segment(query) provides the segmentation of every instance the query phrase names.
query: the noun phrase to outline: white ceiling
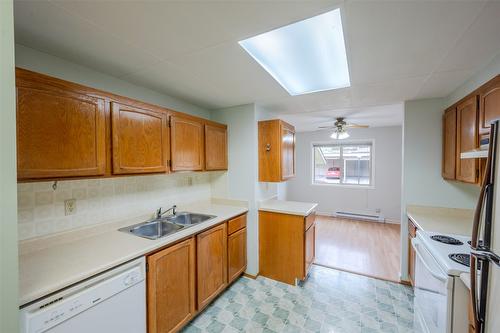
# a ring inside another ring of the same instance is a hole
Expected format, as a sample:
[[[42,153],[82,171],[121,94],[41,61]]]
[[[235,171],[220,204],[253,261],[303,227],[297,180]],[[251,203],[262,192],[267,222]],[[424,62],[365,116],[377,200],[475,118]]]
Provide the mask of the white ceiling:
[[[377,126],[377,118],[388,118],[388,112],[394,105],[410,99],[446,96],[494,58],[500,52],[500,1],[430,1],[416,0],[386,1],[182,1],[75,1],[39,0],[35,1],[15,1],[15,24],[16,42],[73,61],[137,84],[181,98],[208,109],[213,109],[255,102],[273,112],[283,115],[308,113],[310,117],[297,115],[312,123],[316,117],[366,113],[366,120]],[[352,87],[292,97],[238,45],[237,41],[338,7],[342,9]],[[385,125],[394,123],[393,119],[387,119]]]

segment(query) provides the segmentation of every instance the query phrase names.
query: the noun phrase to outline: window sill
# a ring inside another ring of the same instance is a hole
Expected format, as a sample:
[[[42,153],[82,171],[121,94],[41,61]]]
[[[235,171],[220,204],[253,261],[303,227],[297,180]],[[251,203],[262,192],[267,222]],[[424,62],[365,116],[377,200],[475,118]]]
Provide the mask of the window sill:
[[[372,190],[376,189],[374,185],[362,185],[342,184],[326,184],[314,183],[314,181],[311,185],[313,186],[328,187],[346,188],[353,189],[362,189],[366,190],[367,189]]]

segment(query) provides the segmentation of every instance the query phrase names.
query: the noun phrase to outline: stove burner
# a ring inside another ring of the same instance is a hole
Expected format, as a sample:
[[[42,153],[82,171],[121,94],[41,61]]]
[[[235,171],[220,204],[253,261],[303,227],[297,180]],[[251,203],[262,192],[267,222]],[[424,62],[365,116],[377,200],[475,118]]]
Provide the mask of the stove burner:
[[[449,254],[449,258],[456,262],[466,266],[469,267],[470,267],[470,256],[469,254],[459,253],[452,253],[454,254]]]
[[[443,235],[435,235],[431,236],[431,240],[432,239],[439,242],[451,245],[463,245],[463,242],[455,238]]]

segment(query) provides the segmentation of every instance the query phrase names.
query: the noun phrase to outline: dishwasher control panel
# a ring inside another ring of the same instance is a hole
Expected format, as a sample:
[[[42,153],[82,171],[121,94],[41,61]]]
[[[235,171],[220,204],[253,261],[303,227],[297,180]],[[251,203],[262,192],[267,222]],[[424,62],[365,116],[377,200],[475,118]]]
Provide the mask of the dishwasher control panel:
[[[29,306],[21,310],[21,333],[32,333],[43,332],[92,307],[98,304],[145,279],[144,261],[142,260],[142,265],[137,265],[124,271],[106,276],[99,276],[87,281],[84,285],[71,288],[77,290],[70,290],[66,295],[58,297],[51,297],[51,301],[43,303],[43,301]]]

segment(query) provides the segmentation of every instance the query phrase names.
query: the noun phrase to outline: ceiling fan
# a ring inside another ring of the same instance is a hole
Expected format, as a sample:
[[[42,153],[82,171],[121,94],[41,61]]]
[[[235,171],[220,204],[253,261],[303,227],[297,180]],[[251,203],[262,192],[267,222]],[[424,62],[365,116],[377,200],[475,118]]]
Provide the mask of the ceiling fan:
[[[347,128],[367,128],[370,126],[366,125],[360,125],[346,122],[344,117],[337,117],[335,123],[331,126],[321,126],[317,128],[324,129],[334,129],[334,131],[331,136],[331,138],[336,139],[345,139],[349,137],[349,135],[347,131]]]

